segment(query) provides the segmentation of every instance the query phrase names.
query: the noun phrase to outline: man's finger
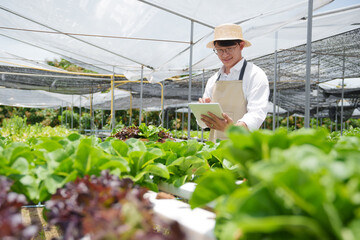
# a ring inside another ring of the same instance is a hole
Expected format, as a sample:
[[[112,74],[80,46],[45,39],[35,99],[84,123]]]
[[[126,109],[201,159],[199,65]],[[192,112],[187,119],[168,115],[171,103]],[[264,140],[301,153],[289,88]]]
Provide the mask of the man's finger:
[[[210,128],[211,128],[211,126],[215,125],[210,121],[207,120],[203,118],[200,119]]]
[[[227,113],[222,113],[222,115],[227,123],[233,123],[233,119],[226,114]]]
[[[211,98],[203,98],[203,103],[210,103],[211,102]]]
[[[222,113],[223,118],[228,121],[229,120],[233,121],[231,120],[233,119],[229,117],[226,113]]]
[[[202,115],[200,116],[208,121],[212,119],[211,117],[204,114],[200,114]]]
[[[216,119],[223,120],[223,118],[221,118],[211,112],[208,112],[208,113],[212,119],[213,118],[215,121]]]

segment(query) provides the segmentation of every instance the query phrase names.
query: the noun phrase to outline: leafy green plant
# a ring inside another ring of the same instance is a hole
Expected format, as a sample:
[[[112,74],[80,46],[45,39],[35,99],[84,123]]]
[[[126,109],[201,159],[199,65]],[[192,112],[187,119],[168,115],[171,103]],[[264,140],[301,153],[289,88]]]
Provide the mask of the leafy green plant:
[[[121,140],[125,140],[131,138],[142,138],[147,139],[151,141],[155,141],[164,142],[168,139],[172,139],[172,137],[168,130],[165,129],[165,128],[153,126],[154,125],[146,126],[143,122],[139,127],[132,125],[134,126],[128,127],[124,127],[112,136]]]
[[[64,136],[68,135],[73,132],[64,128],[59,126],[53,128],[48,126],[44,126],[40,124],[31,125],[27,125],[26,122],[27,122],[26,117],[22,118],[17,116],[12,117],[12,118],[4,120],[2,129],[0,129],[0,135],[8,139],[8,141],[25,142],[29,141],[32,138],[42,136]]]
[[[130,178],[138,184],[145,186],[154,191],[158,191],[157,184],[152,177],[155,176],[165,179],[169,179],[169,172],[167,168],[164,164],[154,161],[165,154],[158,148],[147,148],[144,142],[133,138],[124,142],[117,139],[112,139],[110,138],[99,146],[117,158],[104,164],[101,169],[110,169],[113,174],[124,177]]]
[[[229,132],[230,140],[225,144],[224,155],[241,168],[243,175],[250,179],[239,185],[234,184],[238,177],[229,170],[219,170],[204,174],[198,181],[198,185],[190,201],[192,207],[198,207],[215,200],[216,223],[215,234],[220,239],[350,239],[360,239],[360,202],[358,198],[360,190],[360,137],[343,137],[336,144],[328,141],[328,135],[322,130],[317,131],[311,130],[296,131],[287,135],[280,130],[275,132],[259,132],[249,133],[243,132],[239,129],[231,128]]]
[[[1,130],[3,135],[7,134],[11,136],[14,135],[19,135],[24,132],[27,126],[26,122],[26,118],[27,117],[23,118],[17,116],[15,116],[9,119],[5,119],[2,123],[2,130]]]
[[[113,129],[111,133],[114,134],[115,134],[125,127],[126,127],[122,122],[118,122],[114,128]],[[106,125],[106,128],[109,129],[112,127],[110,125]]]
[[[60,61],[57,59],[52,60],[54,61],[47,61],[47,63],[48,65],[63,69],[64,69],[71,72],[91,73],[97,73],[97,72],[83,68],[74,64],[69,61],[64,59],[60,59]]]
[[[90,137],[85,137],[74,133],[66,137],[43,137],[33,138],[27,143],[11,142],[6,144],[1,140],[0,153],[0,174],[8,177],[14,181],[12,188],[15,192],[22,193],[31,201],[35,203],[46,200],[60,188],[78,177],[82,177],[86,175],[99,175],[102,170],[109,169],[111,173],[121,177],[128,177],[132,179],[137,183],[156,191],[158,182],[167,180],[170,177],[168,167],[159,160],[166,154],[162,148],[158,146],[147,145],[142,141],[135,139],[130,139],[125,142],[117,139],[110,138],[104,142],[94,136]]]
[[[349,128],[351,129],[344,129],[343,132],[343,136],[359,136],[360,138],[360,127],[355,128],[351,127]],[[337,142],[341,138],[341,134],[340,131],[334,131],[329,134],[329,140],[333,142]]]
[[[187,140],[188,136],[187,138],[188,134],[187,129],[185,130],[172,130],[170,131],[174,138],[182,139],[186,139]],[[193,140],[193,138],[201,139],[201,130],[197,131],[191,130],[190,132],[190,136]],[[203,138],[204,140],[208,140],[209,138],[210,131],[203,131]]]
[[[161,149],[165,153],[155,161],[167,166],[170,175],[169,179],[162,179],[162,180],[172,184],[176,187],[178,187],[189,181],[194,181],[197,177],[210,169],[210,167],[207,160],[211,158],[210,150],[202,144],[197,142],[196,140],[189,140],[191,141],[174,142],[168,141],[164,143],[158,143],[148,146],[151,147],[156,147]],[[154,180],[157,180],[156,176]]]
[[[68,128],[79,128],[79,114],[75,112],[68,110],[64,110],[59,118],[59,121]]]

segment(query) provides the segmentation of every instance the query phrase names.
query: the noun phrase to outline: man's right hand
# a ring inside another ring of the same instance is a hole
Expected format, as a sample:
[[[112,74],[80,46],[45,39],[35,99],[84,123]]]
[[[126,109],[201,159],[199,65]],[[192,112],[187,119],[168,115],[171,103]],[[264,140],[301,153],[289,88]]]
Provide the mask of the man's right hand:
[[[210,103],[211,102],[211,98],[199,98],[199,103]]]

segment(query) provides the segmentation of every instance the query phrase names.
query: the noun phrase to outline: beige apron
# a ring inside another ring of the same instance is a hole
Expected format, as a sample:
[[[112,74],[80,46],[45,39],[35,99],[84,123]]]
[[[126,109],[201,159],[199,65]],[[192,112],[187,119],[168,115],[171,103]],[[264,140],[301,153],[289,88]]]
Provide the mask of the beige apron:
[[[239,76],[239,80],[219,81],[220,75],[216,81],[212,94],[212,102],[220,103],[222,109],[229,117],[233,119],[234,123],[243,117],[247,110],[247,102],[243,90],[243,77],[247,63],[244,59],[244,63]],[[210,132],[209,140],[216,143],[216,139],[224,140],[227,139],[225,132],[220,131],[211,129]]]

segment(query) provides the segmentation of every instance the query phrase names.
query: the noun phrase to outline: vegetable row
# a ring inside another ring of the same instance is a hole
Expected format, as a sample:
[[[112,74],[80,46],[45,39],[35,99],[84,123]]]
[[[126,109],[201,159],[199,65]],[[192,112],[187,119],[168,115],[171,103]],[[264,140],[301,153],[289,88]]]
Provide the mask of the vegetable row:
[[[87,137],[74,133],[66,137],[43,137],[33,138],[26,143],[16,142],[5,142],[0,140],[0,174],[14,181],[12,187],[13,191],[24,194],[28,199],[34,203],[46,201],[60,188],[79,177],[81,178],[87,175],[99,176],[102,170],[109,170],[111,174],[115,175],[121,178],[130,178],[137,184],[147,187],[152,190],[157,191],[157,185],[161,180],[179,186],[188,181],[193,180],[202,173],[210,169],[209,160],[213,157],[210,153],[216,146],[212,144],[204,145],[194,140],[190,141],[176,142],[168,141],[164,143],[146,142],[136,139],[131,139],[123,141],[110,137],[104,142],[93,136]]]
[[[128,178],[138,184],[156,191],[159,183],[164,181],[179,187],[189,180],[199,183],[189,202],[194,209],[215,200],[216,223],[215,234],[220,239],[360,239],[360,138],[356,136],[340,137],[338,141],[329,140],[328,131],[305,129],[289,133],[285,130],[280,129],[275,132],[266,131],[246,132],[239,128],[233,127],[228,130],[229,140],[216,143],[201,144],[196,141],[166,142],[143,142],[137,139],[121,140],[110,138],[103,141],[95,137],[85,137],[78,134],[72,134],[65,137],[36,137],[24,143],[0,141],[0,173],[13,181],[12,190],[24,194],[31,202],[46,201],[67,183],[77,181],[91,175],[100,176],[103,170],[108,170],[111,175],[124,179]],[[240,186],[234,183],[239,179],[246,179]]]

